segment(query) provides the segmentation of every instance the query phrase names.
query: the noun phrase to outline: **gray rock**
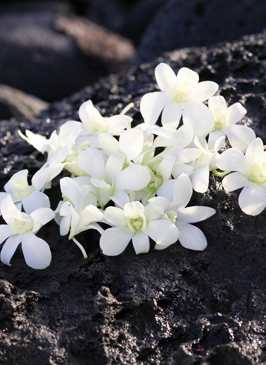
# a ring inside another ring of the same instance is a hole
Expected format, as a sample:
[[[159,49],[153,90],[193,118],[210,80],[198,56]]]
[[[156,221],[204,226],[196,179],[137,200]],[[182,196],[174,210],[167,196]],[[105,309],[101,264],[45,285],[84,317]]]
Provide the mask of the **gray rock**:
[[[38,97],[49,102],[61,99],[96,81],[102,76],[106,76],[112,71],[120,71],[129,65],[134,54],[134,49],[130,42],[116,35],[108,33],[93,24],[87,25],[85,20],[74,17],[67,19],[65,12],[55,3],[45,4],[41,7],[20,4],[6,8],[0,14],[0,83],[8,85]],[[58,16],[61,16],[61,24],[58,23]]]
[[[207,194],[194,194],[191,204],[207,205],[216,209],[217,213],[212,218],[197,224],[207,236],[208,246],[204,252],[195,252],[184,249],[178,242],[162,252],[151,249],[148,254],[136,256],[131,245],[118,257],[103,256],[98,244],[99,234],[91,231],[80,234],[78,238],[87,250],[89,258],[85,261],[75,244],[59,236],[57,225],[52,222],[38,233],[51,245],[53,258],[51,266],[43,271],[34,271],[27,267],[20,251],[15,254],[10,267],[0,264],[0,327],[2,331],[0,339],[0,356],[2,364],[151,364],[258,365],[266,362],[265,304],[266,300],[266,232],[265,225],[266,211],[255,217],[245,215],[240,209],[237,202],[238,192],[228,194],[222,189],[221,178],[213,176]],[[220,92],[230,104],[239,101],[248,109],[243,124],[252,126],[259,137],[266,139],[266,108],[265,87],[266,63],[265,35],[247,36],[237,42],[223,43],[207,48],[189,48],[166,54],[152,63],[129,69],[129,73],[109,77],[50,107],[34,120],[15,120],[11,122],[0,121],[0,157],[1,161],[0,190],[13,173],[27,167],[32,175],[45,159],[17,136],[15,130],[29,128],[33,131],[48,135],[66,120],[77,119],[77,111],[82,102],[90,98],[105,116],[119,112],[131,100],[137,105],[132,112],[135,124],[140,122],[139,101],[143,94],[155,90],[154,68],[160,62],[167,62],[176,72],[183,65],[199,72],[200,80],[211,80],[220,84]],[[47,190],[54,209],[59,197],[58,182],[54,182],[54,190]]]
[[[6,85],[0,84],[0,105],[3,105],[4,109],[6,106],[8,109],[7,113],[9,118],[13,116],[20,117],[29,118],[34,115],[38,115],[42,110],[47,109],[49,103],[43,101],[34,96],[25,93],[19,90],[10,87]],[[0,108],[0,119],[4,119],[3,116],[4,112],[1,106]]]
[[[163,52],[185,47],[210,45],[220,41],[226,40],[230,41],[236,39],[242,35],[261,32],[266,26],[266,8],[264,0],[239,0],[235,1],[227,0],[192,0],[188,1],[178,0],[170,0],[160,9],[155,18],[146,31],[141,42],[135,61],[138,65],[144,62],[149,62]]]

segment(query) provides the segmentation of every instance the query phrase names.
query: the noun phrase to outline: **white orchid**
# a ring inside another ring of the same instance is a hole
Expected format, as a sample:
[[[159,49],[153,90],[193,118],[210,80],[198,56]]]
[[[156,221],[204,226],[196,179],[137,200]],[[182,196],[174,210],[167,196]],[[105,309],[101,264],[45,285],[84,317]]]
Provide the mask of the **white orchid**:
[[[74,144],[77,138],[82,132],[82,123],[75,121],[68,121],[61,126],[58,135],[55,130],[51,135],[49,139],[45,139],[47,138],[38,134],[35,134],[29,130],[25,131],[26,136],[21,133],[21,131],[18,131],[19,135],[30,144],[39,151],[43,153],[46,152],[48,153],[48,161],[53,157],[57,155],[63,149],[68,152],[68,148]]]
[[[7,195],[3,200],[1,206],[2,214],[3,218],[7,224],[0,225],[0,243],[5,242],[1,251],[1,261],[5,264],[10,265],[10,261],[20,243],[22,243],[22,250],[27,265],[35,269],[44,269],[49,266],[51,259],[51,252],[48,244],[42,239],[35,236],[35,235],[41,227],[53,219],[56,214],[48,207],[35,209],[37,203],[24,206],[26,213],[19,211],[14,204],[10,195]]]
[[[228,192],[243,188],[239,196],[239,205],[244,213],[254,216],[260,214],[265,209],[266,205],[266,153],[264,150],[263,141],[259,138],[255,138],[249,145],[246,151],[245,155],[239,150],[235,148],[232,148],[222,153],[217,163],[218,169],[229,171],[235,171],[224,178],[222,183],[225,190]]]
[[[189,124],[203,135],[208,133],[212,121],[209,114],[208,108],[202,103],[215,94],[218,89],[218,85],[214,82],[210,81],[199,82],[199,77],[197,73],[185,67],[181,68],[177,74],[165,63],[160,63],[155,70],[155,77],[161,91],[149,93],[143,96],[140,103],[140,110],[146,124],[150,125],[154,125],[162,111],[161,119],[163,127],[170,130],[174,130],[178,127],[182,113],[184,122]]]
[[[190,224],[205,220],[215,214],[216,212],[213,208],[202,206],[194,206],[186,207],[192,196],[193,191],[191,182],[189,178],[186,174],[182,174],[175,180],[168,180],[157,192],[159,196],[149,200],[150,204],[161,213],[162,219],[166,219],[174,223],[179,230],[179,241],[183,247],[193,250],[204,250],[208,244],[205,236],[199,228]]]
[[[217,166],[217,162],[220,156],[218,152],[224,143],[225,139],[225,136],[222,136],[215,142],[213,151],[211,151],[207,142],[204,138],[201,143],[197,137],[195,137],[194,142],[197,147],[201,153],[200,157],[195,161],[194,165],[194,170],[191,176],[193,188],[196,192],[203,193],[207,191],[209,184],[209,175],[210,171],[216,170]]]
[[[34,204],[35,199],[37,198],[42,207],[49,207],[50,205],[49,201],[47,197],[44,193],[40,192],[44,187],[48,178],[47,171],[43,170],[40,170],[35,173],[32,178],[32,185],[28,185],[28,170],[24,169],[15,173],[5,185],[4,188],[6,192],[0,193],[0,216],[1,214],[1,203],[4,198],[9,194],[19,210],[21,210],[21,206],[23,203],[23,208],[27,204]]]
[[[215,96],[210,98],[208,102],[209,108],[213,114],[214,122],[213,127],[210,133],[208,142],[210,149],[214,148],[214,144],[220,137],[226,135],[232,147],[236,148],[244,152],[251,141],[256,138],[254,131],[250,128],[246,126],[240,125],[234,125],[241,120],[246,113],[246,109],[239,103],[235,103],[228,108],[225,99],[221,96]]]
[[[85,259],[87,256],[86,252],[81,244],[76,240],[75,236],[84,231],[90,229],[94,229],[102,233],[103,229],[96,222],[100,221],[103,217],[103,213],[95,206],[97,204],[97,200],[94,194],[90,190],[87,185],[87,189],[83,189],[72,179],[67,177],[60,180],[60,185],[63,196],[66,200],[60,204],[60,208],[59,215],[63,218],[59,221],[60,227],[60,234],[63,236],[69,233],[69,239],[74,241],[81,250]]]
[[[98,139],[99,137],[99,143],[101,147],[108,157],[115,152],[125,155],[125,162],[127,163],[133,160],[139,156],[142,152],[144,147],[144,133],[142,129],[137,128],[133,128],[128,130],[123,131],[120,136],[119,141],[111,135],[105,133],[99,134]]]
[[[104,218],[114,227],[105,230],[100,239],[100,246],[104,254],[110,256],[115,256],[121,254],[126,248],[131,239],[136,254],[145,253],[149,251],[150,246],[149,237],[155,241],[155,249],[160,250],[164,249],[177,241],[179,236],[179,232],[176,226],[171,221],[159,219],[162,215],[149,204],[144,207],[139,201],[126,203],[123,209],[115,207],[107,207],[104,213]]]
[[[121,114],[109,117],[105,117],[101,116],[100,112],[95,108],[91,100],[88,100],[81,105],[79,109],[79,116],[82,123],[82,141],[85,139],[90,141],[91,146],[99,147],[98,138],[99,133],[107,133],[111,135],[120,135],[124,129],[129,129],[132,119],[132,118],[123,114]]]
[[[110,155],[106,162],[105,161],[102,152],[95,148],[89,148],[80,153],[78,159],[79,167],[91,177],[90,181],[98,200],[99,205],[103,208],[111,199],[115,202],[120,199],[120,195],[126,195],[125,190],[133,190],[137,191],[142,189],[149,184],[151,177],[149,170],[143,166],[133,164],[125,168],[124,169],[125,156],[119,153],[115,152]]]

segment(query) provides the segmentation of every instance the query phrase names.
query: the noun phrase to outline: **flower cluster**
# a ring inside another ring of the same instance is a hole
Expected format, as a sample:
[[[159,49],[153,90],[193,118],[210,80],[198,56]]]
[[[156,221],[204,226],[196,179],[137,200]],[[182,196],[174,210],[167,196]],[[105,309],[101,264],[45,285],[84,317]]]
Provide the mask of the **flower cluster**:
[[[79,110],[80,121],[69,121],[63,124],[58,133],[54,130],[49,139],[26,130],[25,135],[19,132],[20,136],[42,153],[47,155],[46,163],[34,174],[29,185],[27,169],[14,174],[4,187],[5,192],[0,193],[0,213],[7,224],[0,225],[0,244],[4,242],[1,252],[1,261],[8,265],[20,242],[27,265],[36,269],[44,269],[50,264],[51,256],[49,245],[35,235],[42,226],[54,218],[59,226],[60,235],[66,236],[77,245],[86,259],[86,251],[76,238],[79,233],[92,229],[100,233],[100,244],[103,254],[111,256],[122,254],[131,240],[136,254],[149,252],[151,239],[155,241],[155,250],[162,250],[178,241],[183,247],[193,250],[204,250],[208,244],[203,232],[192,224],[210,218],[216,212],[213,208],[202,206],[188,206],[193,192],[203,193],[208,190],[210,171],[219,176],[227,175],[222,183],[227,192],[243,188],[239,198],[239,206],[246,214],[257,215],[266,207],[266,153],[262,142],[249,127],[237,124],[247,112],[239,102],[228,107],[223,96],[214,96],[219,86],[213,81],[199,82],[199,74],[187,68],[181,68],[177,74],[166,64],[162,63],[155,68],[155,77],[160,90],[144,95],[139,103],[144,122],[131,129],[132,118],[126,115],[131,106],[126,107],[119,115],[103,117],[90,100],[82,104]],[[69,177],[60,178],[61,198],[55,210],[51,210],[49,200],[44,191],[51,188],[51,181],[64,170],[68,171]],[[221,154],[226,138],[232,147]]]

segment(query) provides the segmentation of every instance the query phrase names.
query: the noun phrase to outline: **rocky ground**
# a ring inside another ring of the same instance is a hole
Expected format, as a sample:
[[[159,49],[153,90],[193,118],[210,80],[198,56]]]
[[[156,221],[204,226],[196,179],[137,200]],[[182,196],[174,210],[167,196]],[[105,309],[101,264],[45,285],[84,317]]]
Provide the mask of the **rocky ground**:
[[[25,265],[22,253],[18,250],[13,259],[11,267],[0,264],[0,364],[40,364],[116,364],[245,365],[266,363],[266,244],[265,211],[257,217],[246,216],[240,209],[237,203],[238,192],[229,194],[223,191],[220,178],[212,176],[210,188],[205,195],[195,194],[191,204],[206,205],[217,209],[216,215],[198,225],[208,237],[208,248],[203,252],[195,252],[184,249],[178,242],[164,251],[151,250],[148,254],[136,256],[130,244],[124,253],[117,257],[107,257],[102,254],[98,244],[99,234],[91,231],[82,234],[78,237],[88,253],[89,258],[85,261],[75,244],[59,236],[57,224],[50,223],[38,233],[50,244],[53,257],[50,267],[42,271],[34,271]],[[199,72],[200,80],[212,80],[220,84],[220,94],[224,96],[229,104],[240,101],[248,111],[243,123],[251,126],[259,137],[266,139],[266,60],[265,35],[246,36],[238,42],[223,43],[207,48],[189,48],[166,54],[152,63],[132,68],[127,73],[107,78],[58,103],[52,105],[37,118],[0,121],[0,156],[1,160],[0,187],[1,192],[5,182],[18,170],[28,168],[31,176],[44,162],[43,156],[17,137],[17,129],[29,128],[33,131],[48,135],[66,120],[77,119],[77,111],[83,101],[91,99],[104,115],[111,115],[119,111],[132,100],[136,105],[132,113],[135,123],[140,122],[139,101],[143,94],[155,90],[154,68],[161,60],[177,70],[184,65]],[[59,198],[56,180],[53,191],[48,192],[54,208]]]

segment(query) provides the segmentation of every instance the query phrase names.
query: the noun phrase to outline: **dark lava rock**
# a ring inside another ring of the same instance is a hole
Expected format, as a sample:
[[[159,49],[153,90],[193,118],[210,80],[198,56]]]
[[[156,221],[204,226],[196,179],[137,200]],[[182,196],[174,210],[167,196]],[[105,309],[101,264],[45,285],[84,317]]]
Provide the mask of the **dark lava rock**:
[[[29,118],[33,115],[37,115],[43,110],[47,108],[49,104],[41,100],[34,96],[25,93],[19,90],[12,88],[9,86],[0,84],[0,120],[4,119],[8,119],[12,117],[12,116]]]
[[[26,266],[22,253],[18,250],[13,259],[11,267],[0,264],[0,328],[2,332],[0,339],[0,358],[2,364],[130,364],[257,365],[266,363],[266,329],[265,325],[266,285],[266,211],[255,217],[245,215],[240,209],[237,202],[238,192],[229,194],[222,190],[221,178],[213,176],[207,194],[194,194],[192,204],[205,205],[215,208],[218,212],[211,218],[198,224],[207,236],[208,246],[204,252],[196,252],[184,249],[178,242],[162,252],[151,249],[148,254],[136,256],[131,245],[119,257],[107,257],[102,254],[98,244],[99,234],[91,231],[80,234],[78,238],[88,252],[89,259],[84,260],[76,245],[64,237],[59,236],[57,225],[53,221],[38,234],[50,244],[53,257],[50,267],[42,271],[35,271]],[[251,35],[232,43],[222,43],[209,48],[189,48],[167,54],[152,63],[130,69],[129,73],[110,77],[50,107],[42,113],[40,119],[4,121],[0,122],[1,191],[5,182],[19,169],[28,168],[31,175],[42,165],[44,158],[17,136],[16,130],[28,128],[48,135],[66,120],[76,119],[79,105],[90,97],[104,115],[115,114],[131,101],[137,104],[132,114],[136,123],[140,121],[139,100],[144,93],[156,90],[154,69],[158,62],[165,61],[177,71],[182,65],[198,71],[201,80],[211,80],[220,84],[220,94],[224,96],[229,104],[239,101],[248,109],[243,123],[252,126],[257,134],[266,140],[266,62],[265,35]],[[53,190],[48,191],[53,207],[57,204],[59,193],[56,182]]]
[[[157,13],[162,6],[165,5],[168,0],[139,0],[131,6],[127,14],[126,19],[120,29],[120,33],[126,37],[134,41],[135,44],[139,44],[140,41],[148,25],[150,24]]]
[[[185,47],[210,45],[220,41],[226,40],[230,41],[236,39],[242,35],[261,32],[266,26],[266,8],[264,0],[238,0],[234,1],[228,0],[192,0],[188,1],[178,0],[170,0],[160,9],[155,18],[148,28],[142,39],[136,58],[135,63],[139,65],[144,62],[149,62],[156,57],[160,56],[163,52]]]
[[[127,41],[122,42],[119,37],[111,36],[107,37],[105,32],[94,27],[84,29],[84,24],[74,23],[75,32],[65,32],[63,25],[59,31],[55,29],[58,15],[65,16],[67,9],[59,7],[57,2],[40,5],[28,4],[18,4],[0,9],[0,82],[28,93],[50,102],[61,99],[98,80],[100,76],[105,76],[115,69],[120,71],[129,64],[133,56],[133,48]],[[78,41],[85,38],[84,32],[88,34],[87,39],[90,43],[90,47],[86,47],[86,52],[79,46],[87,43],[83,42]],[[107,64],[105,55],[112,53],[112,58]],[[77,40],[74,35],[82,33]],[[131,53],[128,60],[128,46]],[[115,42],[110,42],[110,38],[115,38]],[[124,53],[118,47],[125,49]],[[112,69],[113,63],[116,67]],[[123,67],[119,69],[121,63]]]

